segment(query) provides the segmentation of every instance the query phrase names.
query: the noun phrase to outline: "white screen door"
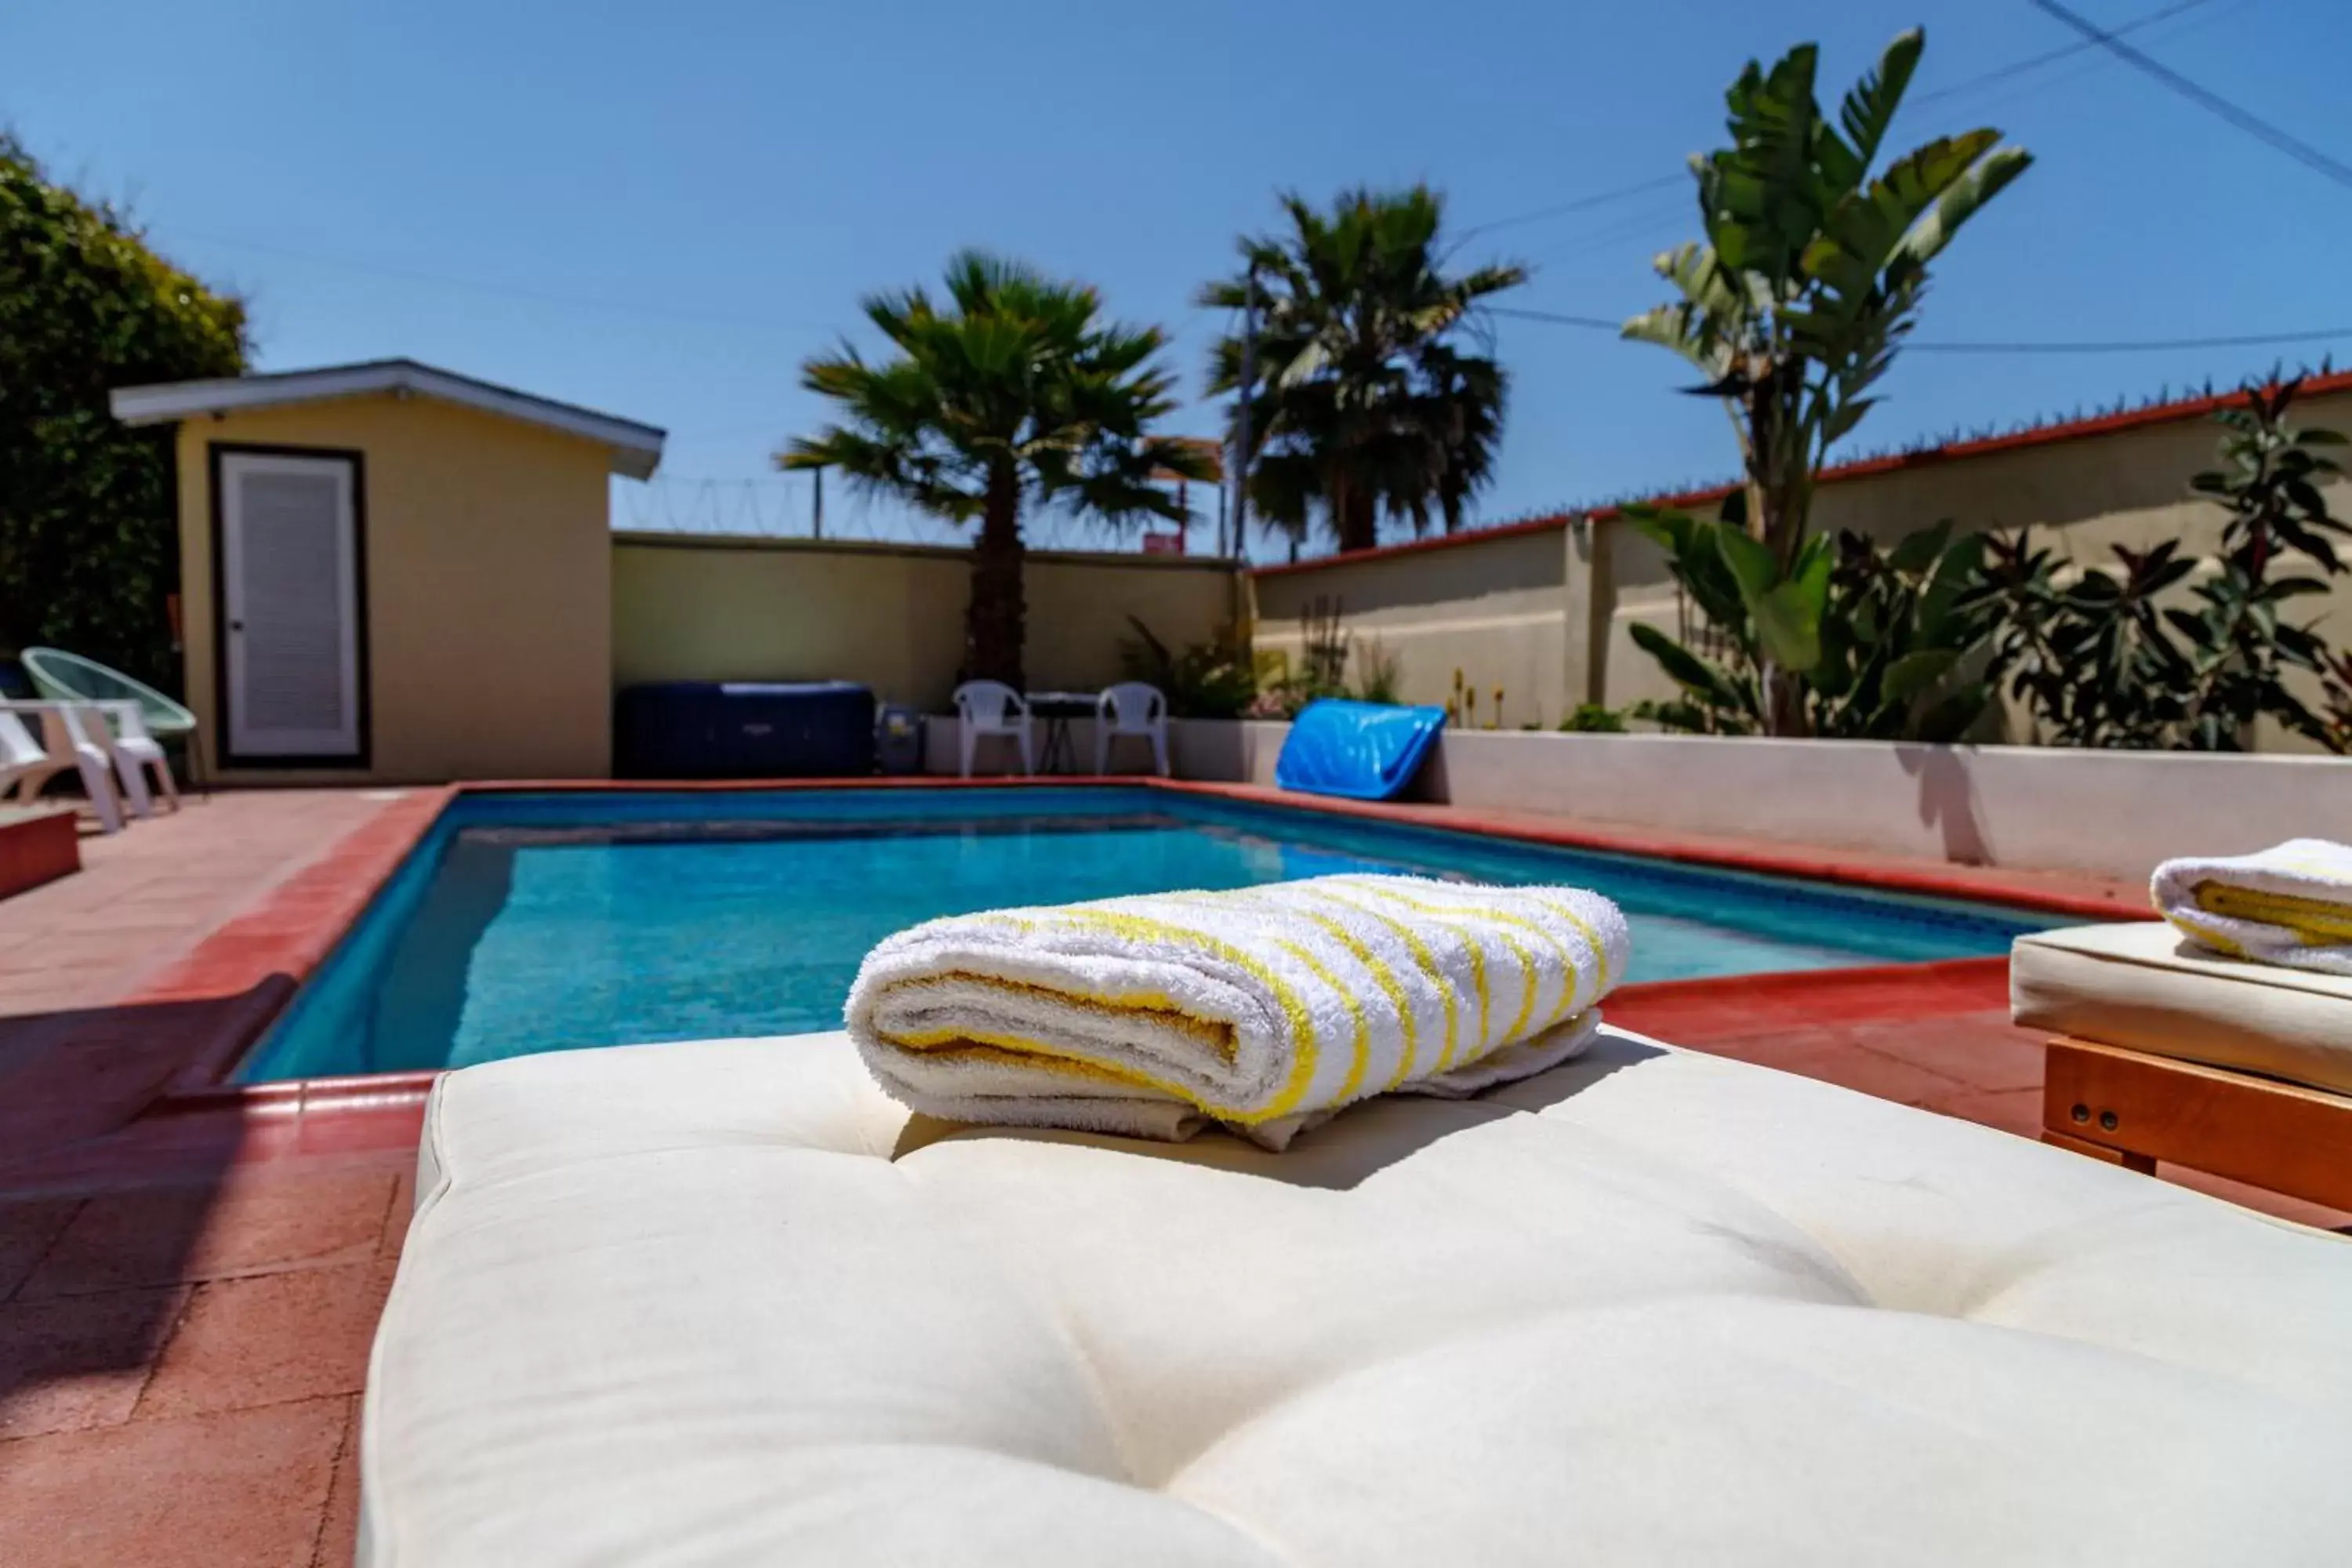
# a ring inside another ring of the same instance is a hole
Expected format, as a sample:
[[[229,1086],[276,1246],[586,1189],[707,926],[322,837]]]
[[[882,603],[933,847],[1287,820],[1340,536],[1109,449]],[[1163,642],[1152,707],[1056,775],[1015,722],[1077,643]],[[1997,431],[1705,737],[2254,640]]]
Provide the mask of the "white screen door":
[[[354,463],[347,457],[225,452],[220,453],[222,615],[228,753],[239,758],[356,759],[362,754],[360,583]]]

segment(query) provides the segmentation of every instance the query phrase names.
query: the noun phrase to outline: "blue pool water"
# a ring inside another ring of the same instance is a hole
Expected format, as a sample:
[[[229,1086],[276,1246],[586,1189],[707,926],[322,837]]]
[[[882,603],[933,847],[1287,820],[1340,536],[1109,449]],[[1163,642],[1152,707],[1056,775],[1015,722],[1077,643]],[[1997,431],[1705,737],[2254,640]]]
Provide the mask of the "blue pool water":
[[[1169,889],[1231,888],[1342,871],[1387,870],[1506,883],[1559,882],[1591,887],[1619,901],[1633,926],[1634,981],[1940,959],[2005,952],[2013,935],[2050,922],[1994,906],[1865,892],[1820,884],[1130,789],[1066,789],[466,795],[445,815],[238,1070],[244,1081],[459,1066],[520,1054],[591,1046],[834,1029],[859,960],[893,931],[937,915]]]

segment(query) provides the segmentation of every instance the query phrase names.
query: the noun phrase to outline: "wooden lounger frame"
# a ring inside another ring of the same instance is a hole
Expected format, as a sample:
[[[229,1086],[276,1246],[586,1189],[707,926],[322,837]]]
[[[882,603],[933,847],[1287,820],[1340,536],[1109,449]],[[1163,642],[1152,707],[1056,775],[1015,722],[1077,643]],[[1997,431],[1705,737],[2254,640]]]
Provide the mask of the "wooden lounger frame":
[[[2047,1046],[2043,1113],[2043,1141],[2151,1173],[2158,1161],[2168,1161],[2335,1208],[2352,1209],[2352,1098],[2254,1075],[2062,1037]]]

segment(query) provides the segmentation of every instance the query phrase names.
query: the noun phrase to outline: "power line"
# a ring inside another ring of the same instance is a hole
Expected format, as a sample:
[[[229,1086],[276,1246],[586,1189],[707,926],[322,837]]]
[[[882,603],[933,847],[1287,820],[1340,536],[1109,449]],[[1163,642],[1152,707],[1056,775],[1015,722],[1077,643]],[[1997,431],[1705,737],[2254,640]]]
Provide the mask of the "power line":
[[[2085,39],[2021,59],[1951,85],[1916,95],[1907,100],[1916,103],[1927,103],[1972,91],[2100,47],[2097,39]],[[2208,4],[2210,0],[2180,0],[2109,29],[2111,37],[2117,37],[2147,28]]]
[[[1576,198],[1475,226],[1463,232],[1455,240],[1456,247],[1475,236],[1586,210],[1654,191],[1683,184],[1689,177],[1686,173],[1678,173]]]
[[[1581,212],[1652,192],[1683,185],[1689,177],[1686,173],[1677,173],[1556,203],[1471,226],[1455,238],[1449,254],[1477,236]],[[2095,38],[2044,51],[1954,84],[1909,97],[1910,103],[1926,103],[1962,95],[2101,46]],[[2117,37],[2155,26],[2207,4],[2211,0],[2176,0],[2171,4],[2116,26],[2109,36]]]
[[[2318,342],[2352,338],[2352,327],[2268,333],[2163,339],[2021,342],[1909,342],[1905,350],[1927,353],[2000,354],[2094,354],[2273,346]],[[1485,307],[1493,315],[1593,331],[1622,331],[1622,321],[1591,316],[1492,306]]]
[[[2215,93],[2193,82],[2053,0],[2030,0],[2031,4],[2205,110],[2343,186],[2352,189],[2352,167]]]
[[[1622,321],[1498,306],[1483,306],[1484,310],[1496,316],[1594,330],[1604,330],[1613,333],[1622,331]]]
[[[1681,222],[1689,210],[1690,203],[1679,197],[1670,205],[1654,206],[1593,231],[1578,234],[1559,244],[1534,253],[1529,264],[1537,266],[1610,250],[1628,241],[1656,237],[1665,226]]]
[[[348,258],[192,230],[180,230],[177,237],[205,244],[278,257],[333,268],[582,310],[781,331],[835,331],[829,324],[814,321],[751,318],[741,315],[570,295]]]

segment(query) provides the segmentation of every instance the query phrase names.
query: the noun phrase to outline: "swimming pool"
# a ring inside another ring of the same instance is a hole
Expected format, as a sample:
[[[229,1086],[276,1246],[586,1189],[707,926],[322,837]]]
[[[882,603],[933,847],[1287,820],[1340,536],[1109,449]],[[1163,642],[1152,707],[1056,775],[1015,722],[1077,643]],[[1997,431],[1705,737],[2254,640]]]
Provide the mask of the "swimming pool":
[[[858,789],[759,793],[464,794],[453,803],[234,1075],[243,1082],[457,1067],[516,1055],[604,1045],[834,1029],[859,959],[884,935],[934,915],[1160,890],[1231,888],[1342,871],[1389,870],[1507,883],[1563,882],[1593,888],[1621,903],[1633,931],[1633,982],[1931,960],[2005,952],[2013,936],[2054,922],[1997,906],[1894,894],[1137,788]]]

